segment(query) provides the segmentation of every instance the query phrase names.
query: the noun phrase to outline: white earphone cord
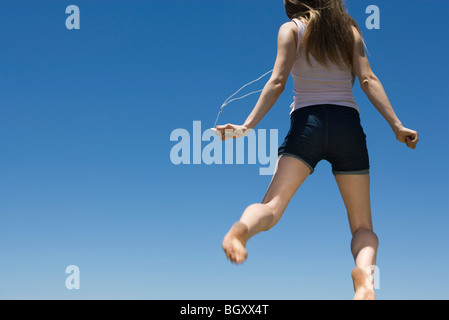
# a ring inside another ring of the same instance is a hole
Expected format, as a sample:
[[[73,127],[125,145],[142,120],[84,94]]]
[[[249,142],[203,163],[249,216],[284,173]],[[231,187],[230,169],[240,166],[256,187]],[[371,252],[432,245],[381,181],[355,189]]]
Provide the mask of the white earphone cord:
[[[223,111],[223,108],[227,106],[230,103],[237,100],[240,100],[249,96],[263,91],[263,89],[251,92],[243,96],[232,99],[237,94],[246,87],[260,80],[273,71],[274,70],[270,70],[270,71],[261,76],[255,80],[252,81],[248,83],[243,86],[237,91],[225,100],[225,101],[221,107],[216,119],[215,123],[213,128],[216,128],[220,115]]]

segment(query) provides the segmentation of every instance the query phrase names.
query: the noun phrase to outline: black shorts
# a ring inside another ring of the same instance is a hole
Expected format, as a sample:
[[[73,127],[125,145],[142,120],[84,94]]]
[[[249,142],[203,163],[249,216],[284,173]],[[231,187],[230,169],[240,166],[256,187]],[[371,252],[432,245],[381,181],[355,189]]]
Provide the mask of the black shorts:
[[[369,158],[365,134],[361,124],[359,112],[355,108],[328,104],[326,105],[317,105],[305,107],[295,110],[291,115],[291,127],[283,143],[278,150],[279,157],[284,156],[291,156],[297,158],[305,163],[310,169],[312,175],[317,164],[323,159],[331,163],[333,174],[369,174]]]

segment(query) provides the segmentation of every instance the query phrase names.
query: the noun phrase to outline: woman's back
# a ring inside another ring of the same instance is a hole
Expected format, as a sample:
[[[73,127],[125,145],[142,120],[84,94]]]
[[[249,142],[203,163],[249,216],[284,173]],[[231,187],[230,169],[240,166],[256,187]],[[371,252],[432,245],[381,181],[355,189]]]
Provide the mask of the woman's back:
[[[294,83],[295,102],[291,106],[292,112],[300,108],[313,105],[326,104],[332,104],[355,108],[359,110],[358,106],[354,99],[352,90],[353,78],[353,74],[351,68],[342,64],[344,66],[338,66],[330,62],[325,66],[321,64],[312,56],[310,56],[310,66],[305,56],[305,49],[301,45],[301,41],[306,31],[307,27],[305,23],[297,19],[293,19],[298,28],[298,39],[297,56],[291,72]]]

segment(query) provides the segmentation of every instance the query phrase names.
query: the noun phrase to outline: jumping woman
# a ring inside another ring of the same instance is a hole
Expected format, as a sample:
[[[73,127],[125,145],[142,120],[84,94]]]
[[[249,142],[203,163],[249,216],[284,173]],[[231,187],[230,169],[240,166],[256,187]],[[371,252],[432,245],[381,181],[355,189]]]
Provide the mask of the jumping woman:
[[[369,160],[365,134],[361,124],[358,106],[354,99],[352,89],[356,75],[365,94],[391,127],[397,140],[415,150],[418,140],[418,132],[404,127],[396,115],[380,81],[373,72],[368,61],[360,28],[346,10],[342,0],[284,0],[285,9],[290,21],[280,27],[278,38],[278,52],[272,75],[266,84],[257,103],[243,125],[228,124],[216,127],[217,132],[224,140],[243,136],[257,125],[273,106],[284,90],[290,73],[293,79],[295,96],[290,115],[291,127],[279,151],[279,156],[273,177],[262,203],[250,205],[244,212],[239,221],[234,224],[224,238],[222,245],[227,257],[234,263],[242,263],[247,259],[246,243],[250,238],[263,231],[267,231],[279,221],[293,195],[313,171],[320,160],[327,160],[332,166],[332,171],[345,205],[352,235],[351,248],[355,263],[352,275],[356,300],[369,300],[376,299],[372,281],[368,281],[368,270],[375,265],[379,239],[374,232],[371,214]],[[231,131],[233,136],[225,135]]]

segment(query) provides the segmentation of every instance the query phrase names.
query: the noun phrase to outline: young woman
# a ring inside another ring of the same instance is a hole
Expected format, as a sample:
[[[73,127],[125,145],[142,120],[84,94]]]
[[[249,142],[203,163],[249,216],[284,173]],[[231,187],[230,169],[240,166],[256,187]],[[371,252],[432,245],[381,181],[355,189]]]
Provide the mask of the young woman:
[[[372,71],[365,52],[363,39],[359,27],[346,11],[342,0],[284,0],[286,12],[291,21],[280,27],[278,39],[278,53],[273,72],[253,110],[242,126],[229,124],[216,127],[223,140],[240,137],[256,126],[272,107],[284,90],[289,74],[293,76],[295,97],[291,110],[291,127],[279,151],[279,157],[273,178],[262,202],[248,207],[226,235],[222,245],[227,257],[234,263],[242,263],[247,259],[246,242],[253,236],[272,227],[279,221],[291,198],[321,160],[329,161],[345,205],[352,234],[351,249],[355,262],[355,267],[352,272],[355,292],[354,299],[375,299],[372,281],[368,281],[370,268],[376,265],[378,238],[374,232],[371,215],[369,161],[365,134],[361,125],[358,106],[353,97],[352,86],[357,75],[362,89],[372,103],[390,125],[397,139],[414,150],[418,142],[418,133],[404,127],[396,115],[379,80]],[[224,134],[233,131],[233,137]]]

